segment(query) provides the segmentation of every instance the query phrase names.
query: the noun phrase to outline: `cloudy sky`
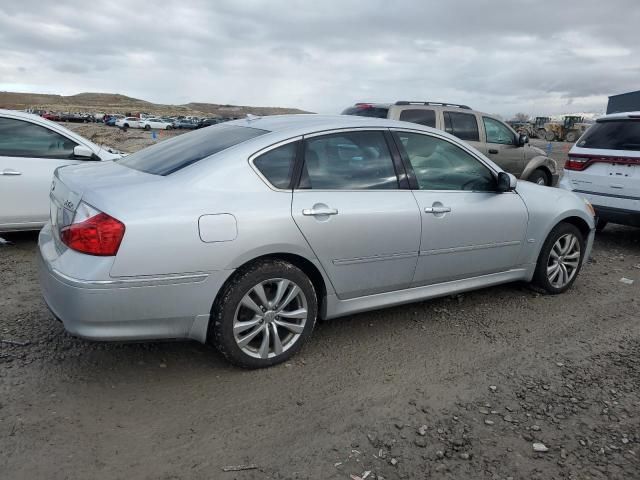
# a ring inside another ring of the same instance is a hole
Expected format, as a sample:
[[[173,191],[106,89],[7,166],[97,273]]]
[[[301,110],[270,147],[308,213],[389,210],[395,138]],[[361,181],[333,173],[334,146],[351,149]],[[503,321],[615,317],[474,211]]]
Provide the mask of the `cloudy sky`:
[[[533,114],[604,110],[608,95],[640,89],[640,3],[636,0],[541,0],[531,1],[449,0],[445,1],[333,0],[154,1],[40,1],[18,0],[0,3],[0,90],[68,94],[90,91],[120,93],[159,103],[203,102],[295,107],[322,113],[336,113],[357,101],[431,100],[465,103],[479,110],[508,116],[520,111]]]

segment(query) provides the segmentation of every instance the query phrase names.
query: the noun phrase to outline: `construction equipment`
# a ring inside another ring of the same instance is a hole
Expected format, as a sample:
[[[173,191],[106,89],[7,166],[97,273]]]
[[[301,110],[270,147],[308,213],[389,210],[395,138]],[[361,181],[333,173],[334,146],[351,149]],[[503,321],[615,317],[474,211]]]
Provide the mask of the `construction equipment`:
[[[572,115],[565,115],[562,121],[552,121],[544,124],[544,128],[545,132],[544,137],[547,141],[560,141],[575,142],[580,136],[589,126],[589,124],[584,123],[584,117]]]
[[[536,117],[536,118],[533,125],[533,130],[538,138],[545,138],[546,131],[545,128],[545,124],[549,123],[551,119],[549,118],[551,117]]]

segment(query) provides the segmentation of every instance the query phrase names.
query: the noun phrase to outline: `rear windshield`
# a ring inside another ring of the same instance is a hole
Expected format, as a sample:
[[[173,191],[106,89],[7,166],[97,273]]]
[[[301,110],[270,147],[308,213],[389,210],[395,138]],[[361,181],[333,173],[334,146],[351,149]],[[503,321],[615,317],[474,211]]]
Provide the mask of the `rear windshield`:
[[[389,108],[384,107],[366,106],[354,106],[346,109],[341,113],[344,115],[353,115],[367,117],[383,118],[387,118]]]
[[[620,150],[631,150],[640,151],[640,120],[608,120],[597,122],[587,130],[587,132],[578,140],[577,147],[586,148]]]
[[[196,131],[178,136],[144,149],[116,161],[122,165],[151,174],[166,176],[216,153],[269,132],[265,130],[245,127],[222,125]]]

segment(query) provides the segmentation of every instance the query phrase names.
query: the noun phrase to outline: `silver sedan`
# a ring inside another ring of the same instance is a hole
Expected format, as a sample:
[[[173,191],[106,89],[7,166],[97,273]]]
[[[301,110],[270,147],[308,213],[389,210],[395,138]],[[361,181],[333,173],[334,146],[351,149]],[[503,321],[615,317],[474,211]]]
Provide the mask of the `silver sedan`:
[[[297,115],[252,118],[209,127],[168,140],[116,161],[57,169],[51,188],[51,218],[39,237],[40,281],[46,303],[70,333],[94,340],[193,339],[214,344],[231,362],[244,367],[264,367],[284,361],[299,350],[319,320],[466,291],[507,282],[526,281],[554,295],[571,287],[590,251],[594,233],[593,208],[571,192],[520,181],[506,173],[472,147],[446,133],[419,125],[382,119],[339,116]]]

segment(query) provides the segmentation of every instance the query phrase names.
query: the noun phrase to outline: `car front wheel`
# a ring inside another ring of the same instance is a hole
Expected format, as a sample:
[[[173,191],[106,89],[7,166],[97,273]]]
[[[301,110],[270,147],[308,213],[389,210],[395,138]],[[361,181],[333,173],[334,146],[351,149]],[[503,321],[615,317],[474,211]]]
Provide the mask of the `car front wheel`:
[[[551,232],[543,245],[537,264],[532,284],[552,294],[562,293],[569,289],[575,281],[581,268],[585,247],[584,237],[577,227],[568,223],[559,223]]]
[[[530,175],[527,180],[537,184],[546,186],[550,186],[551,182],[548,176],[544,171],[540,169],[536,169]]]
[[[281,260],[264,260],[238,271],[221,292],[212,309],[209,331],[209,341],[233,364],[247,368],[263,368],[283,362],[299,351],[306,339],[311,335],[317,316],[317,299],[314,287],[307,275],[294,265]]]

